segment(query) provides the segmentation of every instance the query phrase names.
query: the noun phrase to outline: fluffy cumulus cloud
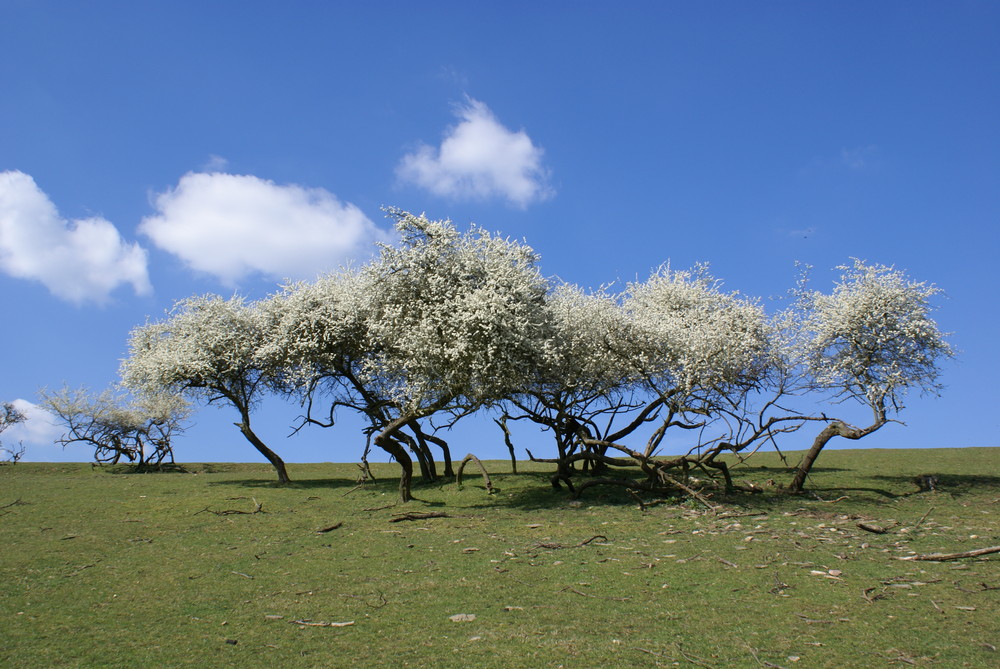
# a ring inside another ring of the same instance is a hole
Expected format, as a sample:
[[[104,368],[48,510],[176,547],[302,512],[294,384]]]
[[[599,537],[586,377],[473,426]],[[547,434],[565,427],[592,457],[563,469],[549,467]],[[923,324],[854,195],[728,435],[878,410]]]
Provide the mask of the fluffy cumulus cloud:
[[[543,150],[536,146],[523,130],[515,132],[503,126],[484,103],[471,99],[456,111],[460,122],[448,130],[439,148],[422,145],[414,152],[403,156],[396,173],[402,181],[418,185],[437,195],[458,199],[484,199],[499,197],[520,208],[552,196],[553,192],[548,183],[548,173],[542,164]]]
[[[313,279],[318,273],[334,269],[348,259],[369,251],[373,242],[384,238],[384,234],[355,205],[340,202],[334,195],[323,189],[279,184],[253,176],[216,173],[187,173],[175,187],[154,197],[156,214],[143,220],[139,229],[158,247],[177,256],[193,269],[210,274],[231,285],[248,276],[259,273],[274,278]]]
[[[105,302],[113,290],[121,284],[130,284],[138,295],[149,293],[151,289],[148,276],[146,251],[137,244],[125,242],[113,224],[99,217],[68,221],[60,216],[56,207],[30,176],[18,171],[0,172],[0,270],[14,277],[39,281],[58,297],[79,304],[89,301]]]

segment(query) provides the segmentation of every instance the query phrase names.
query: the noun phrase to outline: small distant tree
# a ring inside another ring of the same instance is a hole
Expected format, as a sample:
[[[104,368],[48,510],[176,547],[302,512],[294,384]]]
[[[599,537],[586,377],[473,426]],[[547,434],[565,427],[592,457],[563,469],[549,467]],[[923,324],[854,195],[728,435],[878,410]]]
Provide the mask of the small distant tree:
[[[190,412],[188,404],[179,397],[166,395],[148,396],[132,399],[109,390],[96,394],[83,387],[75,390],[65,387],[55,392],[42,391],[42,407],[62,422],[67,432],[55,442],[66,446],[73,444],[84,444],[94,448],[94,461],[101,464],[117,464],[123,459],[136,464],[140,470],[159,468],[165,461],[173,465],[174,459],[171,438],[182,431]]]
[[[255,305],[246,303],[239,296],[228,299],[210,295],[186,299],[177,303],[166,320],[147,324],[132,331],[129,342],[130,354],[122,363],[121,374],[125,386],[143,395],[179,394],[209,404],[228,403],[239,412],[240,421],[235,424],[249,443],[272,464],[282,484],[289,481],[284,461],[261,440],[251,427],[251,412],[281,378],[281,370],[271,368],[268,359],[260,356],[270,336],[266,314]]]
[[[27,416],[16,408],[12,403],[4,402],[0,407],[0,433],[12,426],[23,422],[27,420]],[[16,463],[22,458],[25,452],[25,448],[21,444],[15,449],[4,447],[0,441],[0,454],[5,462]]]
[[[828,423],[816,437],[795,471],[789,490],[800,491],[815,461],[828,442],[837,436],[853,440],[860,439],[880,429],[904,409],[904,399],[909,392],[939,394],[940,363],[955,354],[932,316],[934,308],[931,300],[942,291],[933,285],[912,280],[904,273],[891,267],[854,260],[853,265],[837,267],[842,273],[831,294],[801,288],[795,314],[787,319],[797,324],[799,336],[790,338],[788,370],[800,378],[793,384],[827,396],[833,405],[859,405],[871,412],[871,423],[857,427],[844,420],[823,415],[809,417]]]

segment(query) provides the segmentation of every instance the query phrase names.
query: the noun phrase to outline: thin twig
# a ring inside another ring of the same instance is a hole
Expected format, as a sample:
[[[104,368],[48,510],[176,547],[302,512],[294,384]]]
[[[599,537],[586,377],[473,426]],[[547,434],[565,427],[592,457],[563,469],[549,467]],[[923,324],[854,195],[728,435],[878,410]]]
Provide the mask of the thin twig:
[[[340,622],[314,622],[310,620],[291,620],[290,623],[302,626],[323,627],[344,627],[354,625],[356,621]]]
[[[927,511],[917,522],[914,526],[914,529],[918,528],[927,517],[934,509],[936,507],[930,507]]]

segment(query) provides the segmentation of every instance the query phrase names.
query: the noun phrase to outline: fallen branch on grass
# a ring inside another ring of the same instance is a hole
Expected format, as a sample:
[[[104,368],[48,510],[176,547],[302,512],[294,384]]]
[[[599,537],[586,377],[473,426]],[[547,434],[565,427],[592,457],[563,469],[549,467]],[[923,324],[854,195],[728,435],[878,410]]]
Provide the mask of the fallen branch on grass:
[[[288,622],[301,626],[322,627],[344,627],[354,625],[356,621],[338,622],[315,622],[308,620],[292,620]]]
[[[398,514],[389,520],[389,522],[398,522],[405,521],[422,520],[432,518],[446,518],[451,516],[444,512],[406,512],[408,513]]]
[[[860,522],[855,525],[863,530],[877,534],[885,534],[895,527],[900,523],[897,522],[887,527],[884,527],[866,523]]]
[[[991,547],[961,552],[945,554],[939,553],[898,557],[897,559],[902,560],[937,561],[942,561],[976,557],[989,554],[1000,553],[1000,545]]]
[[[320,533],[326,533],[335,530],[339,528],[343,525],[342,521],[334,524],[330,526],[319,529],[315,532]]]
[[[255,506],[254,511],[247,511],[231,509],[223,510],[219,511],[213,510],[207,507],[195,513],[195,515],[205,512],[208,512],[218,516],[235,515],[237,514],[242,515],[252,515],[260,513],[265,513],[262,509],[263,503],[259,502],[255,499],[253,499]]]

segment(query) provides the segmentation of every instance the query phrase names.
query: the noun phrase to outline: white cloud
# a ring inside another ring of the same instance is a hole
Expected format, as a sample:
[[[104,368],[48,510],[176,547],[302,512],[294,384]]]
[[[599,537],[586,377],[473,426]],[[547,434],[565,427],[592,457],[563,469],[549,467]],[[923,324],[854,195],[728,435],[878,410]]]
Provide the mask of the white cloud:
[[[55,417],[40,406],[24,399],[15,399],[11,403],[17,410],[26,416],[26,420],[10,427],[3,432],[0,438],[9,450],[20,442],[24,442],[26,448],[33,446],[50,446],[63,435],[63,429],[59,426]]]
[[[397,174],[401,180],[423,187],[436,195],[459,199],[482,199],[500,197],[521,208],[552,196],[554,192],[548,184],[548,172],[542,165],[543,150],[535,145],[523,130],[514,132],[501,125],[484,103],[471,99],[456,111],[461,122],[448,129],[439,148],[422,145],[414,152],[404,156],[397,167]]]
[[[119,284],[131,284],[136,294],[147,294],[152,290],[148,279],[146,251],[138,245],[125,242],[113,224],[100,217],[68,221],[60,217],[56,207],[30,176],[18,171],[0,172],[0,270],[14,277],[39,281],[58,297],[78,304],[89,301],[103,302]]]
[[[179,257],[193,269],[211,274],[230,285],[251,274],[259,273],[276,278],[314,278],[318,273],[334,269],[349,258],[367,251],[373,242],[386,237],[355,205],[340,202],[334,195],[321,188],[309,189],[296,185],[282,185],[250,175],[216,173],[188,173],[181,178],[176,187],[156,196],[154,204],[158,213],[143,220],[139,230],[151,238],[156,246]]]

